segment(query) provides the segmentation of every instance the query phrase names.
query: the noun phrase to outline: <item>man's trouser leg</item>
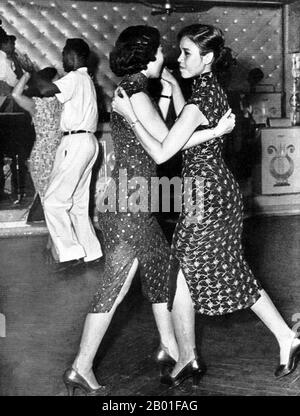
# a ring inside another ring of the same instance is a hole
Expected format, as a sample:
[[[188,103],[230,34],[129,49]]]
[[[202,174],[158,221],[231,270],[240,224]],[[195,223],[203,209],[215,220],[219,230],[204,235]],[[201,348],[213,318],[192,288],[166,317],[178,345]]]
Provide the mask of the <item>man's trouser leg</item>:
[[[77,239],[84,249],[86,254],[84,261],[86,262],[94,260],[102,256],[102,251],[89,215],[90,185],[92,173],[92,168],[97,158],[98,152],[98,142],[97,145],[97,152],[80,179],[73,196],[73,204],[69,213]]]
[[[44,209],[47,226],[59,258],[60,262],[86,257],[88,254],[79,240],[72,222],[73,214],[71,218],[70,212],[74,207],[74,195],[78,185],[83,178],[85,178],[85,184],[89,182],[85,172],[91,170],[97,156],[98,150],[98,144],[94,135],[85,133],[73,135],[64,136],[60,145],[58,148],[51,177],[49,186],[46,192],[44,200]],[[93,240],[96,245],[97,257],[102,256],[100,245],[95,235],[92,231],[90,221],[89,226],[86,230],[88,235],[93,235]],[[87,207],[90,199],[87,196]]]

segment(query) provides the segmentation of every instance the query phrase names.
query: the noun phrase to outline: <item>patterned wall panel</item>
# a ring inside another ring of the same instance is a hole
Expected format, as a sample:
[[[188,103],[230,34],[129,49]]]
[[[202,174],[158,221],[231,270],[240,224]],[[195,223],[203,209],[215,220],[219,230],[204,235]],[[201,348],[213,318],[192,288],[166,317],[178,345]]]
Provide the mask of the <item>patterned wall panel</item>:
[[[52,64],[61,70],[61,51],[66,39],[70,37],[82,37],[88,42],[99,60],[96,74],[98,82],[103,88],[105,97],[108,105],[117,79],[110,71],[108,61],[108,55],[118,35],[125,27],[135,24],[148,24],[158,27],[162,35],[163,42],[170,58],[175,58],[177,53],[176,44],[176,34],[181,27],[194,22],[204,22],[216,25],[224,30],[227,43],[235,52],[238,62],[233,74],[232,89],[247,90],[248,86],[246,79],[249,70],[256,67],[260,67],[266,75],[262,83],[272,84],[277,92],[284,90],[282,78],[283,69],[282,14],[281,8],[263,8],[224,6],[213,7],[209,11],[200,13],[189,13],[158,16],[150,16],[151,9],[139,3],[105,2],[90,2],[50,0],[36,0],[32,1],[14,0],[0,1],[0,17],[7,32],[17,36],[17,48],[20,52],[25,53],[41,68]]]
[[[296,1],[290,5],[289,10],[289,26],[288,30],[289,40],[289,51],[290,53],[295,52],[300,52],[300,27],[299,23],[300,19],[300,1]]]

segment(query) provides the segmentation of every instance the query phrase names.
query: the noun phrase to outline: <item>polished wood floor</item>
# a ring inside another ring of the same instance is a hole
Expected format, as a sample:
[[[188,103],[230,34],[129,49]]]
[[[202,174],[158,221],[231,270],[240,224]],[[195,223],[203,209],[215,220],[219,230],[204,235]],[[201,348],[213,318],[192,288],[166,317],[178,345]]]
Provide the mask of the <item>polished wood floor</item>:
[[[300,396],[300,367],[291,375],[279,381],[274,378],[273,374],[278,358],[278,348],[273,337],[251,311],[245,311],[217,318],[197,318],[197,344],[208,367],[207,375],[202,379],[199,388],[192,390],[191,381],[186,381],[179,389],[171,390],[158,383],[158,370],[153,360],[153,354],[158,344],[158,337],[150,305],[141,297],[138,276],[125,301],[120,307],[99,351],[95,363],[95,371],[99,380],[109,385],[109,393],[113,396],[238,396]],[[66,394],[61,377],[63,371],[72,361],[77,350],[85,315],[101,274],[102,264],[98,270],[81,268],[76,272],[59,275],[53,273],[50,265],[45,264],[43,254],[47,235],[0,238],[1,265],[0,296],[0,312],[6,315],[6,338],[0,338],[0,395],[53,396],[62,396]],[[247,257],[254,271],[290,325],[295,325],[296,313],[300,314],[300,216],[249,219],[245,225],[245,244]],[[170,238],[173,225],[164,227]]]

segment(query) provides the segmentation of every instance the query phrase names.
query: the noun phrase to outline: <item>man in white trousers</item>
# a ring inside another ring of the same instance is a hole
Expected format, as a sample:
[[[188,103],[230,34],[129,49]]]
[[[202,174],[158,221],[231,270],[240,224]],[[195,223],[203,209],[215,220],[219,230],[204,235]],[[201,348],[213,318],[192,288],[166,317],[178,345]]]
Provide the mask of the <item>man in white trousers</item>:
[[[64,69],[67,74],[53,83],[42,82],[39,86],[42,93],[47,96],[55,96],[63,105],[61,120],[61,128],[64,133],[60,146],[58,147],[49,186],[46,192],[44,200],[44,212],[47,225],[59,262],[56,266],[56,271],[59,272],[78,265],[84,262],[89,264],[97,262],[102,255],[102,250],[89,217],[89,191],[92,169],[98,154],[98,143],[94,134],[97,128],[98,116],[96,94],[93,83],[87,71],[87,63],[90,51],[88,46],[81,38],[67,39],[62,55]]]

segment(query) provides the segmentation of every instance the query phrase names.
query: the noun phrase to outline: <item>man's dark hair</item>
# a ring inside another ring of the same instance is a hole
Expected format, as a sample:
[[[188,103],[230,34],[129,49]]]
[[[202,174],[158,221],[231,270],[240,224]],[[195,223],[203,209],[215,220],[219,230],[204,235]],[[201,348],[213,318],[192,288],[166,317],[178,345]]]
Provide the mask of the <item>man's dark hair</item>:
[[[74,51],[77,55],[77,56],[82,58],[84,59],[88,59],[90,53],[90,49],[88,45],[83,39],[79,38],[71,38],[66,40],[65,49]]]

